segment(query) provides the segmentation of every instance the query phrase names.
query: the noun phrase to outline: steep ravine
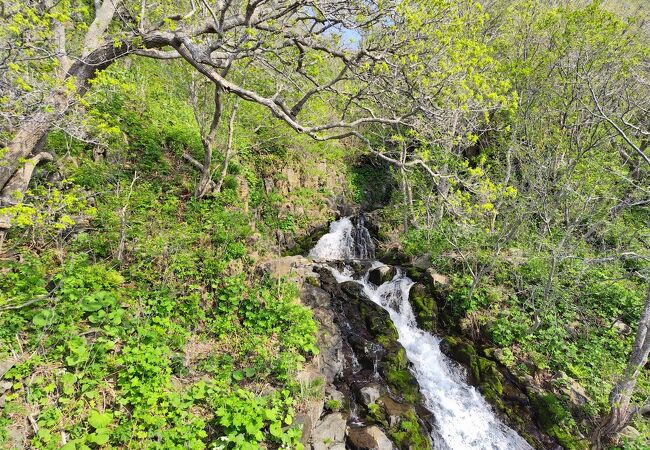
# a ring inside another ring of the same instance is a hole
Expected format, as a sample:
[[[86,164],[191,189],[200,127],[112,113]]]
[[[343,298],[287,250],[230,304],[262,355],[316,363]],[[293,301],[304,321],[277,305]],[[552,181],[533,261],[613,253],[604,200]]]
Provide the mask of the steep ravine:
[[[493,362],[477,355],[466,361],[467,349],[462,342],[449,338],[444,339],[420,328],[416,319],[418,309],[411,306],[408,296],[414,283],[402,269],[374,261],[374,246],[361,218],[344,218],[331,224],[329,233],[321,237],[307,258],[299,256],[285,258],[270,271],[296,275],[302,286],[302,301],[311,308],[320,325],[319,342],[322,352],[300,375],[301,383],[312,384],[320,376],[323,383],[313,400],[307,401],[299,418],[304,425],[303,443],[312,450],[428,449],[509,449],[558,448],[556,444],[536,428],[528,410],[514,408],[508,412],[517,416],[517,429],[524,433],[526,440],[517,433],[503,411],[495,410],[490,404],[497,404],[505,410],[507,401],[497,397],[513,397],[525,404],[525,395],[505,379]],[[489,404],[480,392],[491,398]]]

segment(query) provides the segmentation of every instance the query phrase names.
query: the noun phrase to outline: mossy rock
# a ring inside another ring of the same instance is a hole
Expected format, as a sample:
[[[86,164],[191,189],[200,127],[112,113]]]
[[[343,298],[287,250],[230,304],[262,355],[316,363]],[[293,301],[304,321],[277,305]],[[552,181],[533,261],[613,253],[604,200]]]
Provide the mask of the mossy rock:
[[[437,327],[438,306],[426,287],[420,283],[416,283],[411,288],[409,292],[409,301],[413,310],[418,326],[425,331],[433,332]]]
[[[502,374],[498,369],[495,362],[483,357],[478,357],[478,367],[481,386],[494,392],[500,397],[503,395],[503,384],[504,378]]]
[[[400,345],[387,355],[380,364],[380,370],[393,392],[402,396],[404,400],[413,403],[419,402],[421,398],[417,382],[408,368],[408,360],[405,349]]]
[[[359,305],[360,316],[366,325],[371,334],[376,338],[378,342],[385,346],[397,342],[399,335],[397,330],[390,318],[389,313],[367,299],[361,298]]]
[[[548,393],[531,393],[530,399],[537,421],[544,432],[557,440],[560,445],[567,450],[585,450],[589,448],[588,442],[584,439],[579,438],[574,420],[567,408],[561,403],[555,395]]]
[[[394,427],[389,430],[389,435],[399,450],[431,450],[431,443],[428,437],[428,433],[418,419],[415,413],[411,411],[403,419],[398,426]]]
[[[441,350],[444,354],[469,368],[472,381],[477,384],[480,382],[480,370],[478,360],[478,355],[474,346],[455,337],[445,337],[441,344]]]

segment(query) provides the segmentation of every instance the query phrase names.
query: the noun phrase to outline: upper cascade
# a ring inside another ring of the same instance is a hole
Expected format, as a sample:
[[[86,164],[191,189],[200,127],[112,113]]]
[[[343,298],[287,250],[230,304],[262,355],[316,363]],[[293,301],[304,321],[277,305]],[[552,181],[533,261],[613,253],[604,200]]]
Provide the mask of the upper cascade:
[[[359,259],[365,260],[374,258],[375,254],[375,245],[369,231],[365,226],[365,219],[363,214],[358,214],[355,226],[351,217],[343,218],[330,224],[329,233],[323,236],[309,253],[309,256],[318,259],[330,261],[342,260]]]

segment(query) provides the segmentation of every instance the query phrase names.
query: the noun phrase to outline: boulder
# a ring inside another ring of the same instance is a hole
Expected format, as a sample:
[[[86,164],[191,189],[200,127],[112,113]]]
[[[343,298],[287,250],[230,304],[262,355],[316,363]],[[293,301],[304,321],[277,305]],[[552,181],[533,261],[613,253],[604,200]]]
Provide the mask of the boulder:
[[[327,383],[331,383],[343,369],[344,358],[342,350],[343,345],[341,335],[337,325],[334,321],[334,314],[331,307],[331,294],[320,288],[306,283],[302,285],[301,294],[301,302],[312,309],[313,316],[317,323],[318,327],[317,343],[320,350],[319,355],[314,358],[314,363],[320,372],[324,377]]]
[[[633,427],[628,425],[629,426],[627,426],[621,430],[620,435],[632,441],[635,441],[641,438],[641,436],[642,436],[640,431]]]
[[[377,402],[381,407],[387,421],[390,427],[396,427],[411,411],[411,407],[406,404],[397,402],[389,396],[386,395],[379,398]]]
[[[312,431],[311,435],[312,449],[315,450],[332,450],[344,445],[347,420],[347,418],[344,414],[337,412],[325,416],[316,424]]]
[[[373,269],[369,272],[368,279],[369,281],[377,286],[379,286],[387,282],[392,280],[396,273],[396,269],[394,267],[385,265]]]
[[[430,253],[426,253],[424,254],[416,257],[412,259],[411,264],[414,267],[418,269],[425,270],[431,267],[432,265],[431,259],[431,255]]]
[[[361,401],[363,405],[367,407],[371,404],[375,403],[380,398],[381,394],[381,386],[376,383],[371,383],[359,389],[358,394]]]
[[[373,426],[354,428],[348,429],[347,436],[347,445],[353,450],[393,450],[394,447],[392,443],[380,428],[373,425]]]
[[[372,262],[367,260],[354,260],[349,262],[349,265],[352,269],[354,273],[354,278],[357,279],[362,278],[365,273],[371,268]]]
[[[425,278],[432,288],[446,288],[450,286],[450,280],[448,276],[441,274],[437,273],[433,268],[428,268],[425,272]]]
[[[613,328],[616,330],[619,335],[627,336],[631,334],[632,332],[631,327],[624,322],[620,320],[616,320],[613,324]]]
[[[558,389],[559,394],[566,396],[571,404],[575,406],[581,406],[591,401],[591,400],[583,386],[579,384],[576,380],[570,377],[561,370],[555,380],[555,384],[559,386]]]
[[[502,401],[504,377],[497,367],[495,362],[489,359],[479,356],[473,345],[460,339],[452,337],[446,337],[441,341],[440,348],[443,354],[468,367],[470,376],[470,381],[480,389],[483,394],[492,404],[501,405]]]
[[[302,432],[301,436],[300,441],[304,446],[307,446],[311,440],[311,436],[313,427],[313,423],[309,415],[302,413],[298,413],[294,418],[293,424],[296,426],[301,426]]]
[[[356,301],[360,299],[363,294],[363,287],[358,283],[354,281],[345,281],[339,285],[340,289],[345,296],[352,301]]]

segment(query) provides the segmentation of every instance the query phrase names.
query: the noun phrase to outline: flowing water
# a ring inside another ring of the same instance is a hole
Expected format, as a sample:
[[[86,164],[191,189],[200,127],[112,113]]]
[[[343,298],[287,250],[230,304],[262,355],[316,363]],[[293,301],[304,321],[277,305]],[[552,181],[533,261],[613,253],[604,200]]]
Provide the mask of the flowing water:
[[[418,328],[408,297],[409,291],[414,282],[399,269],[393,279],[377,287],[368,280],[368,274],[356,281],[362,285],[365,295],[388,312],[398,331],[399,341],[405,349],[424,398],[425,405],[435,416],[435,425],[431,436],[436,450],[492,449],[507,450],[532,450],[531,446],[513,430],[500,421],[477,389],[467,384],[464,370],[456,363],[447,358],[440,350],[440,338]],[[355,226],[348,217],[331,224],[329,233],[323,236],[309,254],[317,260],[335,261],[359,258],[359,247],[354,238],[359,235],[359,226],[364,227],[361,220]],[[331,269],[338,282],[353,280],[352,271],[347,268],[341,270]],[[373,262],[372,268],[384,265],[379,262]],[[373,254],[367,253],[359,259],[366,259]],[[360,246],[367,249],[367,243]]]

